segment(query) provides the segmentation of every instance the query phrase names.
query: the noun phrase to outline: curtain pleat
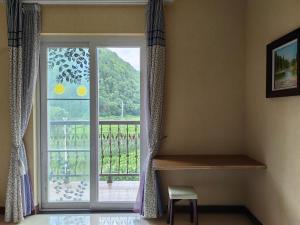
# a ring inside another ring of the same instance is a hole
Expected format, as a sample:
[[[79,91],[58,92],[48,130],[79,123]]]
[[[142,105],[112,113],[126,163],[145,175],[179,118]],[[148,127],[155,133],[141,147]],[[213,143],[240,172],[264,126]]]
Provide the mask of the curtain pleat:
[[[38,75],[39,49],[40,44],[39,39],[40,19],[39,6],[35,4],[22,4],[22,0],[11,0],[7,2],[7,14],[8,34],[9,54],[10,106],[11,137],[12,141],[9,170],[6,198],[5,213],[5,221],[17,223],[23,220],[24,216],[30,215],[34,209],[32,189],[29,174],[25,146],[23,140],[26,131],[32,108],[32,99],[34,94],[37,76]]]
[[[162,120],[163,98],[164,88],[165,66],[165,43],[164,20],[163,0],[149,0],[147,8],[147,84],[146,103],[147,111],[146,120],[148,135],[147,158],[141,174],[139,191],[135,208],[135,210],[145,217],[148,218],[155,218],[162,214],[162,206],[160,197],[158,176],[152,167],[152,161],[154,157],[158,152],[160,147],[162,136]]]

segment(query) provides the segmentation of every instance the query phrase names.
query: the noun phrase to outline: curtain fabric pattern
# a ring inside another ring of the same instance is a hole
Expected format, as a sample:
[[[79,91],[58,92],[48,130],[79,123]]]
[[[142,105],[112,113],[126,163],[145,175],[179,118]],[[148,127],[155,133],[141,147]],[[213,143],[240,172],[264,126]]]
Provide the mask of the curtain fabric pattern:
[[[34,209],[31,185],[29,174],[25,148],[23,139],[29,120],[32,107],[32,101],[38,73],[39,51],[40,41],[39,36],[40,22],[40,10],[38,5],[34,4],[22,4],[22,0],[9,0],[7,3],[7,20],[8,28],[9,60],[10,101],[11,137],[12,141],[11,146],[11,150],[5,209],[5,221],[15,223],[21,221],[26,216],[31,214]]]
[[[161,213],[162,209],[161,205],[159,188],[157,175],[152,168],[152,160],[159,150],[162,136],[161,132],[162,130],[162,119],[163,99],[164,87],[165,65],[165,48],[164,17],[163,0],[149,0],[147,8],[147,83],[146,106],[148,111],[146,120],[148,136],[147,160],[141,176],[141,181],[136,210],[140,212],[140,214],[147,218],[157,218]]]

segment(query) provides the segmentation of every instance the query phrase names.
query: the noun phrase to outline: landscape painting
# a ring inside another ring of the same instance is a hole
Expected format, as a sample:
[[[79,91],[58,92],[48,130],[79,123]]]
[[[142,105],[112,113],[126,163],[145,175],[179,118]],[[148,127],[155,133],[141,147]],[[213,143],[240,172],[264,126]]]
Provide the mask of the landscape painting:
[[[272,89],[273,91],[290,89],[297,88],[297,82],[298,84],[297,77],[297,66],[298,68],[297,61],[297,55],[298,43],[297,39],[294,40],[289,42],[273,50],[273,64],[273,70],[272,77],[273,85]]]

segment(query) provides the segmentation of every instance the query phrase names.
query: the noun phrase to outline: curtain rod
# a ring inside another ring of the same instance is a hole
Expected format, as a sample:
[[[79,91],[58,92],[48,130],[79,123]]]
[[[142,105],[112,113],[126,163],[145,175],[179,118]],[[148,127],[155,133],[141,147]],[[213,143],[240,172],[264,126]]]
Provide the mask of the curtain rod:
[[[64,37],[68,36],[79,37],[96,36],[110,36],[119,37],[117,36],[126,37],[131,37],[131,36],[135,37],[139,36],[137,37],[145,36],[145,33],[42,33],[44,32],[40,33],[41,36],[46,37],[52,36],[57,37]]]
[[[23,0],[24,3],[35,3],[51,5],[64,5],[68,4],[79,5],[143,5],[147,4],[148,0]],[[175,0],[164,0],[166,4],[167,3],[170,3],[174,1]],[[0,0],[0,2],[4,3],[6,1],[4,0]]]

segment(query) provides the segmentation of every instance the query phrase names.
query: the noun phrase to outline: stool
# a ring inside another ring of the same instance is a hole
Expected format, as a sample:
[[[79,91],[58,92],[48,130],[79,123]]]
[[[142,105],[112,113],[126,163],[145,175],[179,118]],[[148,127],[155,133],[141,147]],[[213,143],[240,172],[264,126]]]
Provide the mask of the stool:
[[[174,208],[175,202],[182,200],[189,200],[190,202],[191,211],[190,220],[196,224],[194,225],[198,225],[198,216],[197,203],[198,197],[193,187],[187,186],[169,186],[168,189],[169,196],[168,209],[168,216],[167,223],[171,225],[175,224],[174,223]]]

